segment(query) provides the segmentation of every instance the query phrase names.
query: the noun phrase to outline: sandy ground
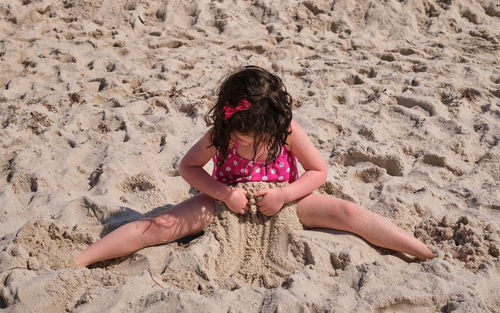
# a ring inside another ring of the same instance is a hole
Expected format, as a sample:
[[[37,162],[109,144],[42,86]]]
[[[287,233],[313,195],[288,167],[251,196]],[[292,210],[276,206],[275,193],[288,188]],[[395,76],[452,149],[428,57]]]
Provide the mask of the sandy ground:
[[[162,1],[19,0],[0,1],[0,309],[6,312],[369,312],[500,312],[500,146],[500,60],[499,56],[500,4],[495,0],[335,1]],[[337,231],[302,228],[295,215],[293,202],[272,219],[253,214],[238,218],[219,205],[215,221],[201,236],[141,250],[132,256],[77,269],[72,258],[80,250],[123,223],[163,211],[197,193],[179,175],[177,166],[181,157],[207,129],[203,117],[213,104],[216,88],[224,74],[248,64],[261,66],[280,75],[294,99],[294,118],[302,125],[328,164],[329,175],[320,192],[347,199],[384,216],[429,244],[439,255],[431,261],[417,262],[406,256],[374,247],[355,235]],[[456,251],[461,258],[450,257]]]

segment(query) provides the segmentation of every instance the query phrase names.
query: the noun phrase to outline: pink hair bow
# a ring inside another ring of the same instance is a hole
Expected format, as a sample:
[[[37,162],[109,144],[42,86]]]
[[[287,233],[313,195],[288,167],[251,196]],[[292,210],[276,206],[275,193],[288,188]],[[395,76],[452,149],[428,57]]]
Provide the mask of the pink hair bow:
[[[245,111],[249,109],[251,105],[251,103],[250,102],[246,100],[241,99],[238,101],[238,105],[235,107],[234,108],[227,105],[223,108],[224,116],[225,120],[229,119],[233,114],[239,111]]]

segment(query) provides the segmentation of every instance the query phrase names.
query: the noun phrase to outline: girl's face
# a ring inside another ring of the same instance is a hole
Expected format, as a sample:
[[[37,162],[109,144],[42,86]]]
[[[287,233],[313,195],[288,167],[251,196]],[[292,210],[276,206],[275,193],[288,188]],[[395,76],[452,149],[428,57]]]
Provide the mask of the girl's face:
[[[237,140],[239,145],[246,147],[253,147],[255,138],[253,134],[245,134],[237,132],[233,132],[233,138]]]

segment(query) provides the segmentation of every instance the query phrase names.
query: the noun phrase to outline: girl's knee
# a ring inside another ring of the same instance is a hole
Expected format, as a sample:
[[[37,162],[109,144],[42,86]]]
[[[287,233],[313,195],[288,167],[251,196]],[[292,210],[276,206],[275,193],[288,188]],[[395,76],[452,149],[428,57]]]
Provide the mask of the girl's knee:
[[[358,218],[362,212],[363,209],[362,209],[354,203],[349,201],[343,201],[340,207],[343,216],[347,222],[352,221]]]
[[[151,218],[145,219],[140,221],[141,225],[141,232],[145,241],[146,241],[147,245],[151,245],[169,242],[173,240],[172,237],[172,231],[175,227],[176,223],[175,217],[168,214],[164,214]]]
[[[166,213],[161,215],[157,216],[152,219],[153,228],[158,229],[166,229],[171,228],[175,225],[177,218],[174,216],[170,214]]]

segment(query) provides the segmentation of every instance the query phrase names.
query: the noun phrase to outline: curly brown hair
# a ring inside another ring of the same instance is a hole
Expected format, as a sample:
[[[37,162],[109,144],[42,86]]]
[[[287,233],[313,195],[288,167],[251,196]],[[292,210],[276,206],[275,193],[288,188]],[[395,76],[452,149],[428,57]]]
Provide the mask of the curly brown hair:
[[[230,134],[235,131],[244,134],[251,135],[255,137],[253,148],[254,152],[253,159],[255,159],[258,147],[262,144],[269,148],[265,166],[275,161],[281,152],[281,146],[285,145],[287,138],[290,133],[289,129],[292,118],[292,99],[279,77],[257,66],[245,66],[225,78],[218,90],[218,99],[215,105],[208,113],[206,117],[207,124],[213,126],[213,131],[210,136],[210,142],[217,150],[219,154],[217,165],[221,166],[229,154]],[[224,107],[228,106],[233,108],[237,107],[241,100],[246,100],[251,104],[248,110],[238,111],[225,120]]]

